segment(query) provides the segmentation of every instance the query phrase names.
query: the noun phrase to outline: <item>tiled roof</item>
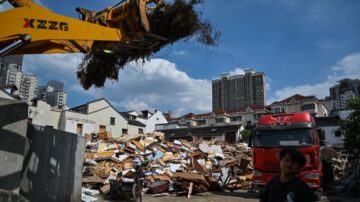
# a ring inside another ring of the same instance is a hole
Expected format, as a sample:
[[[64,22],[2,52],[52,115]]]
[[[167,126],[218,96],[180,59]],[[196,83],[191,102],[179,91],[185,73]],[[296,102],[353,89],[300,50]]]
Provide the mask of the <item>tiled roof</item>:
[[[146,126],[142,123],[136,120],[128,120],[128,124],[133,125],[144,127]]]
[[[184,115],[180,117],[179,118],[179,119],[183,118],[187,119],[200,118],[205,118],[209,117],[213,112],[216,115],[224,115],[228,114],[244,112],[246,111],[248,107],[244,108],[236,110],[230,110],[226,111],[222,109],[216,110],[212,112],[200,114],[189,113]],[[254,104],[249,106],[252,110],[257,110],[262,109],[270,111],[269,106],[263,106]]]
[[[311,99],[316,100],[318,99],[314,96],[305,96],[297,94],[294,95],[280,101],[276,101],[272,103],[272,105],[275,104],[284,104],[288,103],[293,99],[297,100],[298,101],[308,100]]]

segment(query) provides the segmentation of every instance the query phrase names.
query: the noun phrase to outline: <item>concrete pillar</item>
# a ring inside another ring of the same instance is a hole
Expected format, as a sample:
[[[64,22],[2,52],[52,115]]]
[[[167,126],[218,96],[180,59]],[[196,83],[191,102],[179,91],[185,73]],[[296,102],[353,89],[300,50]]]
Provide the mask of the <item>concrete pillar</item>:
[[[18,194],[19,190],[20,184],[22,165],[23,165],[25,143],[26,141],[27,120],[28,104],[14,100],[0,98],[0,189],[8,190]]]

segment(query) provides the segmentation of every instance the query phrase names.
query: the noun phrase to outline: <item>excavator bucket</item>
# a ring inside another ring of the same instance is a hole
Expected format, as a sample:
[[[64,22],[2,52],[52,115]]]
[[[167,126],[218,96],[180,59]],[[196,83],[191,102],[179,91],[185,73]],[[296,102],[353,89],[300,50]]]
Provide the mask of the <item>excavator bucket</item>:
[[[139,8],[140,17],[142,26],[147,32],[150,32],[150,27],[148,19],[146,12],[146,0],[139,0],[138,4]]]
[[[15,7],[0,13],[0,19],[7,19],[11,20],[0,20],[0,55],[21,54],[65,53],[71,53],[80,52],[85,53],[109,50],[109,52],[124,54],[130,54],[141,51],[150,52],[157,49],[166,39],[151,33],[151,22],[149,22],[148,15],[151,9],[147,7],[151,4],[157,6],[161,6],[161,0],[124,0],[114,6],[110,7],[98,12],[94,12],[81,8],[76,9],[82,17],[80,19],[76,19],[57,14],[46,8],[30,0],[7,0]]]
[[[91,49],[92,52],[97,52],[106,50],[107,53],[126,54],[130,54],[141,51],[148,52],[155,51],[157,47],[168,39],[151,33],[151,27],[148,18],[148,14],[151,8],[147,8],[147,4],[152,1],[146,0],[137,0],[133,1],[127,1],[108,9],[95,13],[82,9],[77,9],[83,16],[83,20],[113,28],[118,28],[123,36],[123,40],[114,43],[113,41],[95,41]],[[155,1],[157,6],[160,6],[159,1]]]

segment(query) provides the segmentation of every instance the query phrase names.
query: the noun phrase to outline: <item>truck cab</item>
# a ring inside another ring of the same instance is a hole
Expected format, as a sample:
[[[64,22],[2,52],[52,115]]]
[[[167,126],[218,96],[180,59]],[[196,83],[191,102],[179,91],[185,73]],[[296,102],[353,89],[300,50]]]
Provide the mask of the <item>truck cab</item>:
[[[289,147],[294,148],[303,153],[306,159],[306,164],[302,169],[299,175],[299,177],[307,183],[309,187],[320,191],[320,179],[322,176],[322,166],[320,158],[320,147],[321,141],[324,137],[323,133],[316,129],[315,121],[311,115],[307,112],[299,112],[301,113],[278,114],[264,115],[260,117],[254,130],[251,145],[252,147],[253,163],[254,168],[253,173],[253,185],[257,188],[261,189],[263,187],[275,176],[280,174],[280,167],[279,152],[284,148]]]

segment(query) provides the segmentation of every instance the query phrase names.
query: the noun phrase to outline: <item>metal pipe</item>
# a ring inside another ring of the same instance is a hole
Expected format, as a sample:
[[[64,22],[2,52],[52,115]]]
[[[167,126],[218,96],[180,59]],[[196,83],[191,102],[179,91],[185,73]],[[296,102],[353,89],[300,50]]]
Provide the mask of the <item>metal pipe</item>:
[[[0,56],[4,56],[13,50],[19,47],[27,42],[31,40],[31,35],[25,35],[23,36],[18,40],[6,46],[7,47],[0,48]]]

